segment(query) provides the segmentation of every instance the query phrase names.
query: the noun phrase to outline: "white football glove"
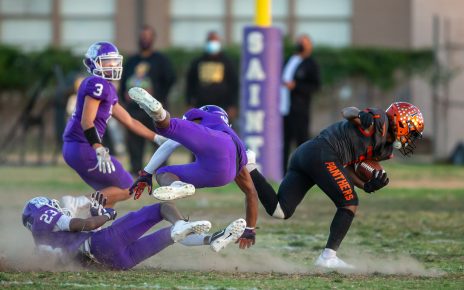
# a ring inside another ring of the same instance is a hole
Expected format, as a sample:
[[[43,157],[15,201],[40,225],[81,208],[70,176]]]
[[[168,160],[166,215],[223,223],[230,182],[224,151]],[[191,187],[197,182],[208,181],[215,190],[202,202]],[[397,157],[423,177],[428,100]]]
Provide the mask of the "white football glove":
[[[97,167],[101,173],[105,174],[107,173],[110,174],[115,171],[115,167],[111,159],[111,157],[109,153],[109,149],[105,147],[99,147],[95,149],[95,150],[97,157],[97,165],[93,168],[89,169],[89,171],[94,171]]]

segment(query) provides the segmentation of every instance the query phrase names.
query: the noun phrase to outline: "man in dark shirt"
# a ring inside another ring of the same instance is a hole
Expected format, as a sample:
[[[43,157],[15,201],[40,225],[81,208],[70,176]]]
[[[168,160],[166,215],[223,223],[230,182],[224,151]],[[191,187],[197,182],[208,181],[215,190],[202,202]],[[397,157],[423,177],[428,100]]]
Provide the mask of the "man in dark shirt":
[[[207,36],[205,47],[205,53],[193,61],[190,66],[187,77],[186,95],[187,99],[187,104],[191,107],[201,107],[207,105],[216,105],[225,109],[233,123],[237,115],[238,91],[238,74],[235,66],[229,58],[222,52],[220,38],[217,32],[210,32]]]
[[[128,95],[127,89],[135,86],[144,88],[151,94],[155,95],[164,104],[168,104],[167,98],[170,90],[175,81],[175,73],[172,65],[168,58],[158,51],[154,50],[153,46],[155,39],[155,32],[153,28],[149,26],[144,26],[140,33],[139,42],[139,53],[129,58],[125,63],[121,80],[120,91],[121,102],[134,119],[137,119],[150,129],[154,129],[153,120],[140,109],[138,105],[131,100]],[[131,173],[136,174],[138,170],[142,168],[145,140],[142,138],[128,131],[127,134],[127,147],[129,152],[131,165]]]
[[[310,124],[311,97],[320,88],[320,78],[318,65],[312,56],[312,42],[308,35],[303,35],[298,38],[295,48],[295,52],[290,58],[285,65],[282,77],[283,82],[281,112],[284,117],[284,145],[283,160],[284,171],[286,173],[292,140],[296,142],[296,146],[300,145],[308,139]]]

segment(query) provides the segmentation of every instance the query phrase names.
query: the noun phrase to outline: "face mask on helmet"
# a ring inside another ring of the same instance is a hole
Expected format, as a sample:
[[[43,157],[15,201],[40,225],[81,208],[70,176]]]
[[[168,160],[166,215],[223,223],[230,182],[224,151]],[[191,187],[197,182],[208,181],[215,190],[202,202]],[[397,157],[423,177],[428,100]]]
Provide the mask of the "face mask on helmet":
[[[415,106],[409,103],[403,102],[396,102],[389,106],[386,112],[393,130],[394,138],[393,147],[399,150],[403,155],[407,156],[412,155],[417,146],[416,144],[416,140],[421,139],[424,128],[424,124],[423,117],[419,109]]]
[[[123,57],[119,53],[116,47],[112,43],[106,42],[98,42],[91,45],[88,50],[85,56],[84,63],[89,73],[103,78],[109,80],[120,80],[122,75],[122,65]]]

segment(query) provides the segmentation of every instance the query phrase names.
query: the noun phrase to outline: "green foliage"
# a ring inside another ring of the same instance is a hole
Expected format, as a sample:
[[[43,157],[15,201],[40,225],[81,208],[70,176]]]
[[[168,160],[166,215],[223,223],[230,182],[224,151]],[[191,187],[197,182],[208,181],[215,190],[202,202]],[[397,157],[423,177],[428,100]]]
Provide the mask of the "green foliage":
[[[52,48],[48,48],[42,51],[26,53],[13,46],[0,45],[0,92],[6,90],[15,90],[22,91],[26,90],[38,80],[48,73],[53,73],[54,66],[60,65],[64,73],[74,70],[78,70],[82,67],[80,58],[75,56],[68,50]]]
[[[14,89],[23,87],[27,82],[25,77],[23,73],[27,70],[27,64],[26,55],[22,53],[18,50],[13,47],[0,45],[0,88],[5,89]]]
[[[350,47],[342,48],[316,47],[314,50],[314,56],[318,62],[321,68],[321,74],[323,86],[331,86],[341,82],[349,78],[364,78],[372,84],[384,90],[388,90],[395,86],[398,74],[407,77],[428,71],[433,65],[433,52],[427,49],[417,50],[407,50],[380,48],[360,48]],[[164,50],[173,62],[179,76],[184,76],[191,61],[202,53],[200,50],[187,50],[179,48]],[[231,46],[225,48],[225,52],[239,68],[241,51],[239,46]],[[289,58],[293,51],[293,44],[288,41],[284,41],[284,59]]]
[[[398,79],[398,75],[406,78],[412,75],[426,71],[433,66],[433,54],[431,50],[401,50],[381,48],[356,48],[352,47],[342,48],[316,47],[314,51],[314,56],[320,64],[323,86],[330,86],[335,85],[349,78],[358,78],[365,79],[373,85],[385,90],[394,87]],[[65,72],[82,69],[81,56],[75,56],[68,50],[50,48],[37,52],[25,53],[12,46],[0,45],[0,90],[24,90],[31,86],[38,78],[47,73],[52,72],[55,65],[59,64]],[[184,77],[192,60],[202,54],[201,49],[191,50],[180,48],[171,48],[164,51],[173,63],[179,79]],[[237,46],[225,47],[225,51],[239,68],[240,64],[241,47]],[[293,44],[288,41],[284,41],[284,59],[288,58],[292,54]]]

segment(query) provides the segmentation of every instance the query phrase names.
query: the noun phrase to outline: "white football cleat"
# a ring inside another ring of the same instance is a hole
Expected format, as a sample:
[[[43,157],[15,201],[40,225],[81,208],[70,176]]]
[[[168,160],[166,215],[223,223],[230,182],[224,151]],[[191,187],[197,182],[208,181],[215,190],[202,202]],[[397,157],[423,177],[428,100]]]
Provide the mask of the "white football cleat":
[[[130,98],[134,101],[151,117],[156,121],[161,121],[163,118],[163,112],[164,110],[161,103],[158,101],[145,90],[139,87],[134,87],[129,89],[128,93]]]
[[[209,221],[205,221],[187,222],[183,220],[179,220],[172,226],[171,231],[171,237],[174,242],[177,242],[183,239],[190,234],[201,234],[205,233],[209,231],[211,227],[211,223]]]
[[[345,262],[336,256],[326,257],[325,258],[323,254],[321,254],[318,258],[315,263],[315,266],[332,269],[354,269],[356,268],[352,265]]]
[[[175,181],[169,186],[162,186],[157,188],[153,190],[152,195],[156,198],[163,201],[166,201],[178,199],[193,195],[195,192],[195,187],[191,184],[185,183],[181,181]]]
[[[232,242],[235,242],[242,235],[245,230],[246,226],[246,221],[243,219],[238,219],[230,224],[224,229],[215,233],[211,236],[210,245],[211,249],[215,252],[218,252],[227,246]]]

